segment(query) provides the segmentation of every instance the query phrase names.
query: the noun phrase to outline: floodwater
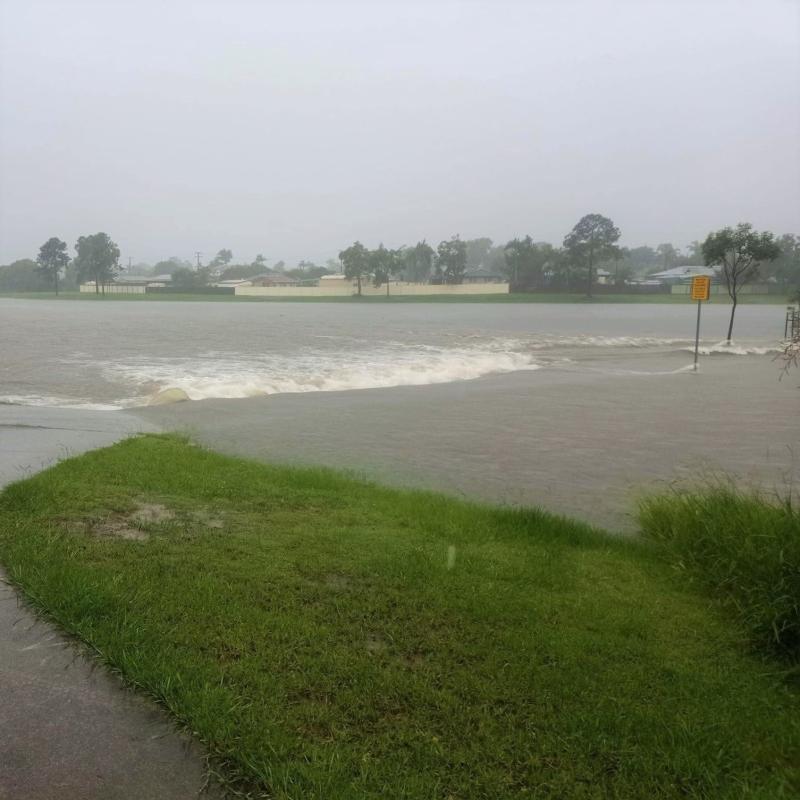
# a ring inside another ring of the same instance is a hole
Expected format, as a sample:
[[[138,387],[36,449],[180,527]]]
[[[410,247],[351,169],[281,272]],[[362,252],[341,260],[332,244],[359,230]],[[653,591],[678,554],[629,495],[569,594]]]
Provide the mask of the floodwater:
[[[370,478],[406,486],[431,488],[498,503],[537,505],[617,530],[633,530],[636,496],[655,487],[704,480],[720,471],[768,491],[796,491],[800,472],[800,375],[782,375],[774,358],[780,346],[784,309],[779,305],[740,306],[734,346],[721,344],[730,307],[713,304],[704,307],[699,373],[691,372],[695,311],[694,305],[332,304],[0,301],[0,402],[37,407],[45,426],[50,407],[129,409],[147,426],[184,431],[217,450],[264,460],[348,468]],[[192,401],[150,406],[166,390],[180,390]]]
[[[0,299],[0,402],[28,405],[110,408],[147,405],[161,392],[176,388],[193,400],[447,383],[521,371],[603,369],[610,363],[646,372],[680,368],[690,362],[694,331],[693,305],[443,304],[405,304],[369,305],[302,303],[78,302]],[[755,305],[739,308],[734,354],[775,352],[782,330],[782,307]],[[711,304],[704,309],[703,348],[705,353],[719,354],[729,307]]]

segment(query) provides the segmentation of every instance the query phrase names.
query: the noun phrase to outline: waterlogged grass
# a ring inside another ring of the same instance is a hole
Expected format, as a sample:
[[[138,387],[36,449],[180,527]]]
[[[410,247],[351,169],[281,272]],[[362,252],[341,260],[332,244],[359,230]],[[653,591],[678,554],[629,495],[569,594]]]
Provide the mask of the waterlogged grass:
[[[568,303],[590,304],[619,303],[693,304],[687,295],[655,294],[605,294],[588,297],[584,292],[566,293],[533,293],[409,296],[383,296],[299,297],[214,295],[185,293],[149,294],[103,294],[71,292],[56,294],[47,292],[31,292],[27,293],[0,293],[0,297],[23,299],[79,300],[93,302],[125,302],[171,301],[216,302],[346,303],[372,304],[393,303]],[[788,295],[744,295],[739,299],[740,304],[786,304]],[[726,305],[731,304],[727,295],[715,295],[710,302]]]
[[[646,499],[641,505],[640,522],[645,535],[658,543],[667,559],[691,580],[710,592],[736,619],[754,647],[781,655],[800,666],[800,511],[788,501],[778,503],[755,495],[748,495],[729,486],[719,485],[698,493],[678,493]]]
[[[79,457],[8,488],[0,498],[0,555],[10,577],[39,608],[80,639],[132,685],[156,698],[207,745],[217,770],[238,790],[281,799],[424,798],[791,798],[800,793],[800,699],[771,664],[754,659],[741,645],[734,625],[701,595],[685,588],[651,547],[608,537],[581,524],[538,512],[478,506],[432,494],[386,489],[328,471],[272,467],[212,454],[177,438],[147,436]]]

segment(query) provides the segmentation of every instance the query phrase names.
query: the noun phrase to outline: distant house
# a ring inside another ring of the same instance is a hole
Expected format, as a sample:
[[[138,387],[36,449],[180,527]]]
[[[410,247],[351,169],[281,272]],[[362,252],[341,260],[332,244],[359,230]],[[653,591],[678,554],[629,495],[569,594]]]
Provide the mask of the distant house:
[[[303,283],[296,279],[279,272],[268,271],[264,273],[246,278],[221,280],[214,283],[215,287],[222,288],[253,287],[266,287],[297,286]]]
[[[503,283],[507,282],[507,278],[498,272],[482,267],[477,267],[464,271],[462,283]]]
[[[238,279],[229,279],[217,281],[212,284],[213,287],[218,288],[234,288],[242,286],[252,286],[252,279],[248,278],[240,278]]]
[[[649,275],[648,282],[652,281],[656,281],[661,284],[671,285],[691,282],[692,278],[700,276],[711,277],[712,279],[717,277],[716,271],[711,268],[703,266],[683,266],[673,268]]]
[[[165,274],[153,276],[139,275],[127,275],[123,274],[118,276],[114,279],[113,283],[117,285],[133,285],[156,286],[169,286],[173,277],[169,274]]]
[[[160,288],[172,285],[172,277],[169,273],[155,276],[127,275],[119,275],[112,281],[106,284],[101,284],[101,290],[108,293],[127,294],[144,294],[148,288]],[[87,281],[79,285],[79,292],[95,292],[95,281]]]
[[[267,287],[290,286],[298,286],[303,283],[299,280],[279,272],[268,272],[250,278],[251,286]]]
[[[600,285],[606,285],[608,282],[612,274],[608,271],[600,268],[594,269],[595,282]]]

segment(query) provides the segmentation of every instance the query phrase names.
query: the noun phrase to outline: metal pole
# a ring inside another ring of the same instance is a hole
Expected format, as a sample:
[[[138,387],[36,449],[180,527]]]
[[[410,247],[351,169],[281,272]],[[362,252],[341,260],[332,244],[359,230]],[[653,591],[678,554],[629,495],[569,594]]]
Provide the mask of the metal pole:
[[[694,362],[693,369],[696,373],[698,369],[698,362],[699,340],[700,330],[701,310],[702,302],[698,300],[697,308],[697,312],[696,335],[695,339]]]

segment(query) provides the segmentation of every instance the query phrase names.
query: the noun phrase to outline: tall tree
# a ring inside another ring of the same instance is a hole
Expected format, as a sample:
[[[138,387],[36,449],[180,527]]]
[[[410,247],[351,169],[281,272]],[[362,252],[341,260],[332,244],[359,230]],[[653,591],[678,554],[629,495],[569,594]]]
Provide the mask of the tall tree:
[[[192,262],[173,256],[166,260],[159,261],[152,267],[152,275],[163,275],[168,274],[172,275],[177,269],[193,269]]]
[[[387,297],[389,295],[391,278],[399,272],[403,266],[403,251],[388,249],[381,243],[378,248],[369,252],[369,258],[370,272],[373,277],[374,284],[377,288],[385,284]]]
[[[781,250],[780,254],[769,266],[767,275],[782,286],[800,287],[800,236],[789,234],[784,234],[776,241]]]
[[[63,270],[65,270],[70,260],[67,250],[67,244],[56,237],[52,237],[41,246],[36,260],[38,265],[37,269],[40,275],[53,284],[57,296],[59,292],[59,279]]]
[[[689,265],[694,266],[702,264],[704,260],[702,249],[702,242],[695,240],[686,245],[684,249],[685,255],[685,265]]]
[[[719,266],[727,291],[732,302],[732,306],[726,341],[731,342],[735,314],[741,289],[758,276],[761,264],[775,260],[780,254],[780,248],[774,239],[774,234],[766,231],[760,232],[755,231],[750,223],[740,223],[734,228],[726,227],[708,235],[702,246],[704,261],[707,266]]]
[[[232,250],[222,248],[212,260],[208,266],[213,270],[217,270],[228,265],[231,261],[233,257]]]
[[[467,261],[467,247],[465,242],[461,240],[459,236],[455,235],[449,240],[440,242],[437,248],[436,269],[445,284],[458,284],[462,283]]]
[[[488,266],[488,260],[493,244],[492,239],[487,237],[482,237],[470,240],[466,240],[467,262],[467,268],[474,269]]]
[[[261,254],[257,254],[253,262],[252,261],[252,266],[257,267],[262,269],[266,267],[266,258]]]
[[[183,267],[176,269],[172,274],[172,287],[188,291],[194,290],[208,286],[211,279],[211,266],[196,269]]]
[[[512,290],[523,288],[525,289],[538,288],[544,281],[544,275],[547,268],[552,266],[554,261],[554,248],[547,242],[534,243],[529,235],[522,239],[516,238],[508,242],[504,247],[505,263],[505,272],[508,274]]]
[[[75,260],[79,280],[84,281],[89,279],[94,280],[96,293],[100,293],[100,287],[112,281],[118,272],[120,251],[118,247],[106,233],[99,232],[93,235],[79,237],[75,246],[77,254]]]
[[[507,243],[505,247],[505,263],[512,290],[516,289],[520,284],[520,277],[524,270],[526,261],[530,258],[530,253],[533,248],[533,240],[528,234],[524,239],[515,238]]]
[[[404,250],[405,271],[408,279],[415,282],[423,282],[428,280],[432,272],[435,252],[431,246],[423,239],[414,246]]]
[[[564,240],[564,247],[574,264],[587,270],[587,295],[591,297],[594,280],[594,267],[597,262],[612,259],[619,253],[616,244],[620,237],[620,232],[610,219],[599,214],[588,214],[581,218]]]
[[[643,275],[649,272],[658,271],[658,254],[650,247],[645,245],[631,248],[625,248],[621,254],[623,263],[621,267],[629,269],[632,274],[638,274]]]
[[[656,251],[660,257],[662,262],[661,267],[664,271],[676,265],[677,260],[680,256],[680,252],[670,243],[662,243],[657,246]]]
[[[626,282],[633,276],[633,270],[629,262],[630,254],[630,250],[625,247],[618,247],[616,256],[612,260],[613,263],[609,263],[609,267],[613,266],[613,285],[620,287],[625,286]]]
[[[295,268],[283,271],[287,276],[295,278],[299,280],[308,281],[317,280],[325,275],[332,274],[333,270],[318,265],[311,261],[301,260]],[[339,264],[336,262],[337,272]]]
[[[357,240],[353,245],[339,253],[339,258],[342,263],[346,278],[357,280],[357,291],[359,297],[362,293],[362,280],[368,278],[370,271],[370,255],[368,249]]]

